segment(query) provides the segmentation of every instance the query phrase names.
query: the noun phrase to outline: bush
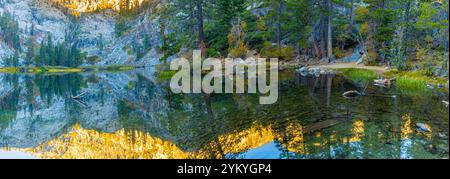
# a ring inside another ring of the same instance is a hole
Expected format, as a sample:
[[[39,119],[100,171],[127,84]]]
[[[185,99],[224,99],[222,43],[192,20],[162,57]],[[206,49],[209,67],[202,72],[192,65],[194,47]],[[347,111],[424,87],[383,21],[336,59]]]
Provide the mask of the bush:
[[[86,58],[87,63],[91,65],[94,65],[99,62],[100,58],[97,56],[90,56]]]
[[[239,41],[237,47],[230,50],[230,52],[229,52],[231,57],[234,58],[245,58],[248,50],[246,46],[244,45],[242,41]]]
[[[344,57],[344,53],[343,50],[339,49],[341,48],[337,48],[335,49],[334,50],[335,56],[338,60],[339,59]]]
[[[291,60],[294,56],[294,48],[290,46],[284,47],[279,48],[273,45],[269,42],[265,42],[262,49],[260,53],[262,57],[267,58],[278,58],[287,61],[287,60]]]
[[[208,49],[207,53],[208,51],[208,57],[210,57],[215,58],[220,56],[219,50],[218,52],[215,48],[208,48],[207,51]]]

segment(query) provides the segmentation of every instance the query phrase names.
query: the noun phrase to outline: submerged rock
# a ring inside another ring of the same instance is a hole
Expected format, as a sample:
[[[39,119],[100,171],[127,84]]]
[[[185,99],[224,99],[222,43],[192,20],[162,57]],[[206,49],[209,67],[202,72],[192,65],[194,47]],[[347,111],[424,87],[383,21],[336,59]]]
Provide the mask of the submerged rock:
[[[439,139],[444,140],[448,140],[448,136],[444,133],[440,133],[438,134],[439,138]]]
[[[449,107],[449,102],[447,101],[442,101],[446,107]]]
[[[431,127],[428,125],[424,123],[417,123],[416,125],[419,132],[425,133],[430,132],[431,132]]]
[[[343,96],[346,98],[352,98],[356,97],[363,96],[363,93],[361,93],[355,90],[351,90],[353,91],[350,91],[343,93]]]
[[[309,70],[309,68],[305,66],[306,67],[302,67],[298,70],[296,71],[301,72],[308,72]]]

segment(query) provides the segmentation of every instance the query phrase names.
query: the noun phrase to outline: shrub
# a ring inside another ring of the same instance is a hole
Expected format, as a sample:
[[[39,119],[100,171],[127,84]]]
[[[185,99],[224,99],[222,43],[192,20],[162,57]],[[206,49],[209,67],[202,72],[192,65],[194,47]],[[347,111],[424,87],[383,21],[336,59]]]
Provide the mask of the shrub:
[[[260,53],[262,57],[269,58],[279,58],[283,60],[291,60],[294,56],[294,48],[290,46],[282,47],[280,48],[273,45],[269,42],[265,42],[262,49]]]
[[[209,57],[215,58],[220,56],[220,55],[219,51],[214,48],[208,48],[208,52],[207,50],[208,54],[208,58]]]
[[[232,58],[245,58],[248,50],[247,48],[242,41],[239,41],[237,46],[236,48],[232,48],[229,53]]]
[[[86,58],[87,63],[91,65],[94,65],[99,62],[100,58],[97,56],[90,56]]]
[[[339,49],[341,48],[336,48],[334,50],[335,56],[338,60],[339,59],[344,57],[344,54],[343,50]]]

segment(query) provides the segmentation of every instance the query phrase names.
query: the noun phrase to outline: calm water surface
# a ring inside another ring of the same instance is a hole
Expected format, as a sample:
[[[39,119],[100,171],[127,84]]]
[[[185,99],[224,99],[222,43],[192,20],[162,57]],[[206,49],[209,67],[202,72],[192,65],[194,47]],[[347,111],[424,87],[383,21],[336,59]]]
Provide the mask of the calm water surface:
[[[395,88],[385,89],[369,85],[365,91],[370,95],[352,99],[342,98],[342,93],[349,90],[364,90],[366,83],[359,81],[350,81],[338,76],[303,77],[295,73],[280,73],[280,97],[277,103],[272,105],[259,105],[259,95],[229,94],[207,96],[200,94],[179,95],[171,93],[168,82],[156,79],[147,69],[129,72],[111,73],[44,75],[12,75],[0,74],[0,158],[240,158],[273,159],[384,158],[448,158],[449,109],[443,105],[442,100],[448,101],[448,95],[430,92],[406,92]],[[428,128],[425,132],[417,127],[418,122],[423,124]],[[85,96],[78,100],[71,98],[85,92]]]

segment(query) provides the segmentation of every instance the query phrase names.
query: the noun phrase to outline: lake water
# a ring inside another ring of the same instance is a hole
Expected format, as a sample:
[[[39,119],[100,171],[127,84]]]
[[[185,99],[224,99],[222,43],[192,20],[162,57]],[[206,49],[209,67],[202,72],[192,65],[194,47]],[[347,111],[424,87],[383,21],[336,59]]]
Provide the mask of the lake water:
[[[394,87],[387,89],[369,85],[367,89],[362,82],[350,81],[341,76],[325,75],[318,77],[304,77],[293,72],[280,73],[280,90],[278,103],[271,105],[259,105],[259,94],[224,94],[208,96],[200,94],[181,95],[172,93],[167,81],[157,79],[149,70],[142,69],[134,71],[113,73],[95,73],[44,75],[14,75],[0,74],[0,158],[240,158],[263,159],[303,159],[404,158],[448,158],[449,110],[441,101],[448,101],[448,95],[435,92],[427,92],[407,93]],[[364,90],[369,94],[362,97],[347,99],[341,95],[348,90]],[[85,92],[84,96],[77,101],[71,98]]]

